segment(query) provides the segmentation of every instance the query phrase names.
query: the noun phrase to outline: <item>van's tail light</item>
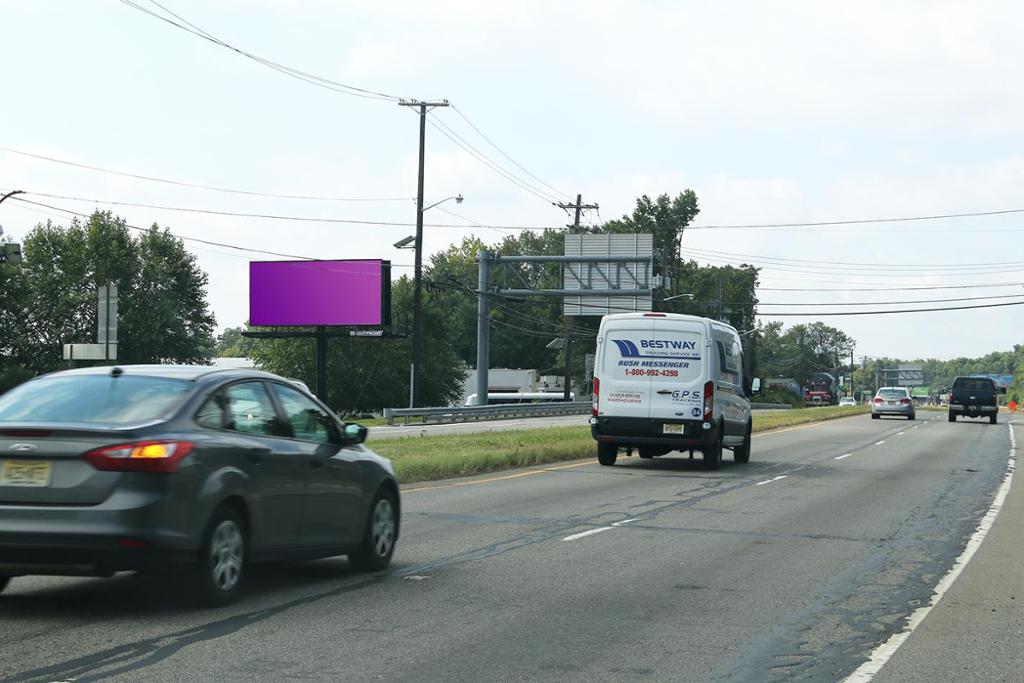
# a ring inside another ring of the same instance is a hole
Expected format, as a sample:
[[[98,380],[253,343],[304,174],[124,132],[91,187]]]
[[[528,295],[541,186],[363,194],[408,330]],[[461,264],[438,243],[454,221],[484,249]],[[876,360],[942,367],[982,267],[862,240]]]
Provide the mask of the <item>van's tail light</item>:
[[[900,404],[903,405],[908,405],[911,403],[911,399],[905,398],[904,398],[900,400]]]
[[[883,399],[879,397],[875,397],[873,401],[876,404],[881,404],[883,403]]]
[[[597,418],[599,410],[599,394],[600,382],[596,375],[593,379],[592,411],[592,416]]]
[[[714,391],[714,382],[709,381],[704,384],[704,402],[703,406],[704,412],[704,421],[713,421]]]
[[[158,472],[167,473],[176,472],[181,460],[194,450],[194,443],[186,441],[142,441],[115,445],[92,450],[86,453],[83,457],[98,470],[107,471]]]

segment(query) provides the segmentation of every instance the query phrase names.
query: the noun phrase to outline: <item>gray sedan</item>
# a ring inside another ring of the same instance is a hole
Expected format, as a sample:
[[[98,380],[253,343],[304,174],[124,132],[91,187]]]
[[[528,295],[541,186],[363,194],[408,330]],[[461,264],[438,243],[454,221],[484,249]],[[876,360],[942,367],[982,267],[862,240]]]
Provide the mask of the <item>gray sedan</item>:
[[[883,387],[878,390],[871,404],[872,408],[872,419],[878,419],[884,415],[902,416],[910,420],[915,420],[915,407],[909,391],[906,387]]]
[[[36,378],[0,396],[0,591],[13,576],[32,574],[107,576],[122,570],[182,570],[194,581],[197,597],[206,604],[224,604],[236,597],[250,562],[322,558],[345,554],[356,569],[379,572],[389,564],[399,532],[399,491],[391,463],[365,447],[366,427],[340,422],[325,406],[290,381],[262,371],[184,366],[127,366],[66,371]]]

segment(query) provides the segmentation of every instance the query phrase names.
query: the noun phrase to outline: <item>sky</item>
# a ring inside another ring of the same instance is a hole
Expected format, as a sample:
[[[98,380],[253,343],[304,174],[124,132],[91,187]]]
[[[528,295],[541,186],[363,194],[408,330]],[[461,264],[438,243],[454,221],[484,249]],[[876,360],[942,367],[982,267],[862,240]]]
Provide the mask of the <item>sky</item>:
[[[1024,6],[1011,2],[709,3],[662,1],[498,2],[438,1],[219,0],[132,0],[168,18],[167,9],[237,49],[333,81],[396,97],[448,100],[456,106],[434,110],[427,126],[425,203],[462,193],[465,203],[446,202],[426,212],[424,254],[436,252],[473,234],[492,244],[521,227],[563,226],[569,217],[551,203],[582,198],[600,206],[583,220],[596,223],[630,213],[638,196],[694,190],[702,211],[683,237],[683,254],[709,264],[762,263],[759,319],[796,323],[822,320],[856,339],[856,355],[909,358],[976,356],[1024,343],[1024,306],[893,315],[825,316],[827,312],[960,306],[1024,301],[1024,276],[1024,214],[808,227],[717,229],[709,226],[784,224],[1002,211],[1024,208],[1024,42],[1018,37]],[[393,247],[412,227],[254,218],[96,203],[102,201],[266,215],[414,223],[419,119],[392,99],[358,97],[289,77],[115,0],[0,0],[0,63],[4,64],[0,106],[0,147],[126,173],[263,193],[329,197],[315,200],[233,194],[113,175],[0,150],[0,188],[25,190],[24,198],[74,212],[111,209],[137,227],[157,222],[181,236],[260,250],[321,258],[391,258],[397,274],[411,274],[412,252]],[[219,328],[242,325],[248,316],[248,261],[274,257],[186,241],[209,277],[209,300]],[[0,224],[9,236],[22,236],[40,221],[68,222],[68,214],[8,199],[0,207]],[[1005,297],[963,302],[892,304],[964,297]],[[906,290],[954,284],[970,288]]]

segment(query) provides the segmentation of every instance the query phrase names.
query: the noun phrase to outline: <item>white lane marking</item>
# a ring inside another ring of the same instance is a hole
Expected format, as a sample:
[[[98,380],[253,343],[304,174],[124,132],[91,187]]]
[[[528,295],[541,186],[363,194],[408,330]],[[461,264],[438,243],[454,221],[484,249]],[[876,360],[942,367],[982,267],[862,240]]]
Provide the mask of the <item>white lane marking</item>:
[[[631,518],[633,519],[628,519],[613,523],[611,526],[614,527],[619,527],[640,520],[637,518]]]
[[[755,485],[758,486],[774,482],[783,479],[787,478],[788,475],[780,475],[771,479],[756,483]]]
[[[834,458],[834,460],[841,460],[849,457],[853,454],[851,453],[848,453],[841,455]]]
[[[915,426],[913,427],[912,428],[912,429],[916,429],[920,426]]]
[[[885,443],[885,440],[881,440],[875,443],[876,447],[877,446],[881,445]]]
[[[613,529],[611,526],[606,526],[593,529],[568,536],[561,539],[563,541],[572,541]]]
[[[898,436],[905,434],[905,431],[904,431],[896,433],[898,434],[895,435]]]
[[[910,615],[902,631],[892,635],[872,652],[869,659],[844,680],[843,683],[864,683],[871,680],[884,666],[939,602],[962,572],[972,558],[992,527],[1003,505],[1011,487],[1015,465],[1016,441],[1012,425],[1008,425],[1011,442],[1006,473],[991,505],[961,554],[947,574],[939,581],[928,604],[917,609]]]

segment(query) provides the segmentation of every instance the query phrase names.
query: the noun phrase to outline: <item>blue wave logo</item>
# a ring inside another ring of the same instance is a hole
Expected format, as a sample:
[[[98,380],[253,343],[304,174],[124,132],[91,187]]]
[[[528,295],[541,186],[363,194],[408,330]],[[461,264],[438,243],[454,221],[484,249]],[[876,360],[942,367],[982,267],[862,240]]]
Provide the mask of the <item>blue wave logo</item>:
[[[612,340],[618,347],[622,357],[627,358],[640,357],[640,353],[636,344],[628,340]]]

